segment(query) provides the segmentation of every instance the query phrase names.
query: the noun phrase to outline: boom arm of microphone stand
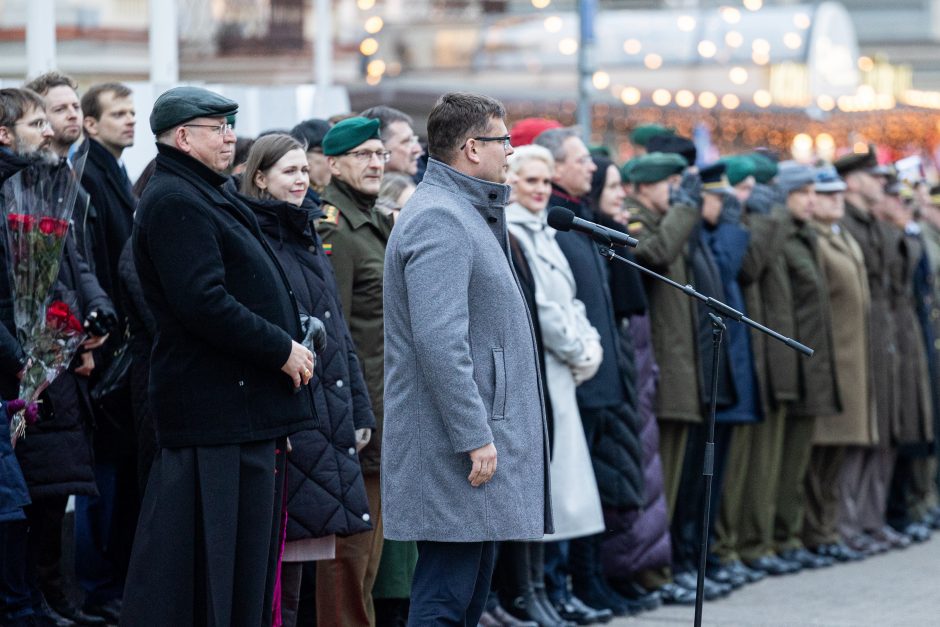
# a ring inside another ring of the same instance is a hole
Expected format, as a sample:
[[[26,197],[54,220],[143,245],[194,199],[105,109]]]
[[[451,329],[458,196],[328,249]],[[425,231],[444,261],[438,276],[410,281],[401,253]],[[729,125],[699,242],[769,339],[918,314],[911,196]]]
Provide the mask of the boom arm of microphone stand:
[[[598,253],[609,261],[617,260],[676,288],[690,296],[702,302],[721,316],[741,322],[766,334],[791,348],[805,355],[811,356],[815,353],[813,349],[791,338],[785,336],[749,318],[739,311],[720,301],[697,292],[692,285],[683,285],[641,265],[631,260],[618,255],[609,245],[598,244]]]

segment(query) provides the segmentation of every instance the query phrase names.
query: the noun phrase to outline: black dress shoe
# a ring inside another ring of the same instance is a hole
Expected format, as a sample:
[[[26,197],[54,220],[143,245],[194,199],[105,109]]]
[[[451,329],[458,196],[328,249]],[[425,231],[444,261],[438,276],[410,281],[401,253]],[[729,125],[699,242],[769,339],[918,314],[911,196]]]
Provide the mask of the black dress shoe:
[[[567,627],[575,624],[565,620],[559,615],[552,602],[548,597],[544,584],[533,584],[534,596],[533,604],[539,606],[539,612],[550,618],[555,623],[564,625]]]
[[[490,615],[494,618],[504,627],[539,627],[538,623],[530,620],[522,620],[517,618],[511,614],[504,608],[498,604],[489,610]]]
[[[885,525],[884,527],[869,534],[875,540],[886,544],[893,549],[904,549],[908,547],[912,544],[911,538],[894,530],[891,526]]]
[[[560,616],[565,620],[573,622],[579,625],[587,625],[595,623],[606,623],[612,621],[613,615],[609,610],[598,610],[589,607],[572,595],[566,600],[561,602],[555,603],[554,607]]]
[[[631,580],[612,580],[610,583],[614,590],[624,598],[636,606],[639,611],[651,611],[656,609],[663,604],[662,596],[658,590],[651,591],[647,590],[639,584]]]
[[[73,606],[63,599],[57,599],[48,602],[48,609],[58,616],[78,625],[90,627],[104,627],[109,623],[106,619],[99,616],[89,615],[77,607]]]
[[[834,565],[834,560],[831,558],[814,554],[803,547],[796,549],[789,549],[780,553],[780,557],[785,560],[798,563],[804,568],[813,569],[828,567]]]
[[[765,556],[752,561],[747,562],[747,566],[752,569],[760,571],[772,576],[778,576],[792,574],[800,571],[803,567],[798,563],[781,559],[779,556],[773,555],[771,556]]]
[[[103,618],[109,623],[114,624],[118,624],[120,620],[121,605],[118,600],[113,600],[103,604],[86,604],[82,607],[82,611],[86,614],[92,616],[98,616]]]
[[[553,608],[550,610],[539,603],[537,597],[531,593],[527,593],[514,599],[510,605],[506,610],[518,619],[532,621],[540,627],[571,627],[572,623],[564,620],[555,612]]]
[[[695,605],[695,592],[687,589],[673,582],[670,582],[657,589],[662,599],[663,605]]]
[[[711,601],[727,596],[731,591],[731,587],[724,584],[720,584],[705,577],[703,591],[704,600]],[[693,572],[684,572],[674,575],[674,582],[679,585],[695,593],[697,589],[697,573]]]
[[[930,528],[920,523],[912,523],[903,530],[904,535],[910,537],[913,542],[920,543],[929,540],[931,533]]]
[[[863,560],[865,556],[861,553],[852,549],[842,542],[838,542],[819,546],[814,549],[815,554],[831,558],[839,562],[845,562]]]
[[[845,540],[846,547],[858,552],[866,557],[886,552],[891,549],[889,545],[878,541],[866,534],[862,533]]]
[[[52,608],[46,605],[40,614],[35,617],[35,624],[40,627],[73,627],[76,623],[69,619],[61,615]]]
[[[711,568],[706,571],[708,578],[718,583],[728,585],[734,590],[743,587],[747,582],[747,578],[740,574],[733,571],[726,567],[723,566]]]
[[[727,568],[745,579],[747,583],[754,583],[763,579],[767,576],[767,573],[759,570],[749,568],[743,564],[741,560],[736,560],[729,563],[726,567]]]
[[[609,609],[614,617],[622,617],[631,613],[631,609],[624,599],[611,590],[607,590],[601,579],[596,577],[589,580],[578,582],[582,585],[573,585],[573,592],[575,597],[581,600],[586,606],[596,609]]]

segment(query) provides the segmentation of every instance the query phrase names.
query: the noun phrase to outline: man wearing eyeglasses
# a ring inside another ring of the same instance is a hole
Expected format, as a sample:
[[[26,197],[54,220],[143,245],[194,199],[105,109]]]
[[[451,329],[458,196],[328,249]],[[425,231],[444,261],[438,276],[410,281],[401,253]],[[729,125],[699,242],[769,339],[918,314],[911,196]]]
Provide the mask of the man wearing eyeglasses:
[[[505,184],[511,147],[501,102],[476,94],[450,93],[442,96],[429,114],[428,131],[430,160],[425,176],[399,217],[386,254],[385,308],[386,341],[386,417],[382,464],[386,538],[417,543],[419,555],[412,585],[409,625],[477,625],[490,588],[497,542],[535,540],[552,531],[543,394],[533,325],[510,259],[505,212],[510,190]]]
[[[224,188],[236,140],[232,127],[238,103],[198,87],[177,87],[162,94],[155,103],[149,122],[157,141],[156,170],[138,204],[133,235],[134,258],[142,289],[158,328],[151,355],[149,395],[159,448],[149,476],[127,578],[121,624],[137,626],[194,625],[270,626],[272,622],[276,569],[280,539],[287,435],[317,426],[309,395],[296,392],[310,381],[314,367],[313,354],[300,343],[304,336],[297,304],[282,266],[262,235],[255,216]]]
[[[396,172],[413,178],[418,172],[418,160],[423,155],[423,150],[413,129],[414,123],[411,117],[397,109],[383,105],[378,105],[362,112],[363,117],[380,120],[381,125],[380,129],[382,141],[391,154],[385,172]]]
[[[321,147],[331,170],[331,180],[322,193],[324,218],[317,228],[332,262],[342,305],[363,371],[377,425],[374,438],[369,430],[356,425],[358,441],[368,443],[359,454],[363,462],[363,472],[368,498],[372,531],[336,539],[336,559],[317,563],[317,602],[318,624],[344,626],[375,624],[372,591],[383,547],[379,468],[380,439],[383,421],[384,370],[383,285],[385,248],[391,231],[391,221],[374,207],[389,154],[381,140],[379,120],[354,117],[338,122],[324,136]],[[326,385],[342,387],[350,382],[337,380]]]

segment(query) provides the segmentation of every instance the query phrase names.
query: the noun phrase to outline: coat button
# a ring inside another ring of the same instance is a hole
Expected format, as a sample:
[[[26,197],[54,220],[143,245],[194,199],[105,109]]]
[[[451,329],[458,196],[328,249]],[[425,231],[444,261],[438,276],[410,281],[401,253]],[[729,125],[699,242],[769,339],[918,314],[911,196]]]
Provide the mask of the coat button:
[[[342,380],[338,380],[336,383],[336,387],[338,388],[342,388],[344,384]]]
[[[362,519],[367,522],[370,521],[370,515],[367,513],[366,513],[362,515]]]
[[[350,447],[347,452],[351,455],[355,455],[356,454],[356,450],[354,447]]]
[[[496,200],[498,196],[495,192],[491,192],[488,194],[488,198],[491,200]]]
[[[242,380],[241,379],[238,383],[239,386],[244,386],[244,381]]]
[[[317,250],[317,249],[315,245],[311,245],[308,247],[308,251],[311,252],[316,252]]]
[[[331,317],[331,313],[330,311],[326,311],[324,314],[324,318],[326,319],[330,319]]]

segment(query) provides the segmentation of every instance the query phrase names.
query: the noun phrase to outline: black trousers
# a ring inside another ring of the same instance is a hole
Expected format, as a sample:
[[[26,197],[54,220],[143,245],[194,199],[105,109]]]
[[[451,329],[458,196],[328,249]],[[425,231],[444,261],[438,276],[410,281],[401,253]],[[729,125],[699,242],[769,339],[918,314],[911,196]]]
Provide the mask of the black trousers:
[[[411,604],[408,624],[413,627],[444,626],[476,627],[485,607],[495,562],[496,546],[495,542],[481,542],[459,543],[418,541],[418,559],[412,583]]]
[[[272,624],[274,587],[280,541],[285,455],[284,439],[223,446],[161,449],[150,473],[126,583],[121,625],[129,627],[199,626],[214,627],[264,627]]]

